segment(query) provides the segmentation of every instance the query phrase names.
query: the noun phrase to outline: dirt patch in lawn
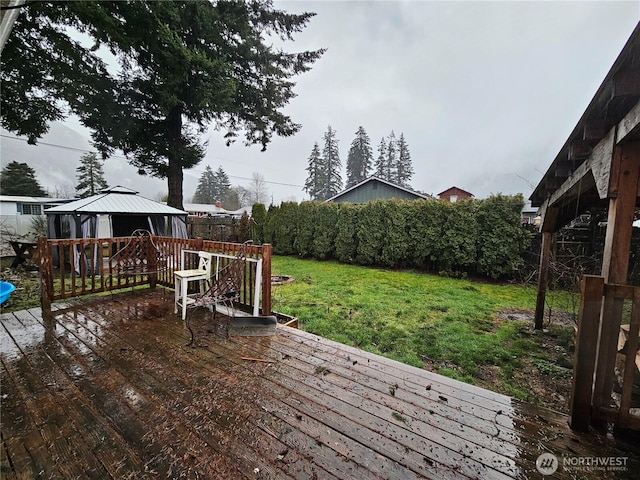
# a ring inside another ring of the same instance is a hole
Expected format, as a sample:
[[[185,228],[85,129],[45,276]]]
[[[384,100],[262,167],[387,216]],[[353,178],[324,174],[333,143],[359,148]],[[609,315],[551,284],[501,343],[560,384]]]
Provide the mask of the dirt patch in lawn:
[[[542,331],[534,330],[534,311],[509,309],[500,312],[493,317],[497,325],[506,322],[517,322],[517,340],[529,341],[535,345],[529,354],[518,357],[519,366],[512,371],[506,372],[498,365],[478,365],[478,372],[471,378],[460,375],[461,379],[493,391],[521,399],[568,415],[568,404],[570,395],[574,353],[575,316],[565,312],[552,313],[551,317],[545,317],[544,327]],[[460,370],[449,362],[432,361],[427,359],[424,363],[424,368],[437,373],[449,374]]]

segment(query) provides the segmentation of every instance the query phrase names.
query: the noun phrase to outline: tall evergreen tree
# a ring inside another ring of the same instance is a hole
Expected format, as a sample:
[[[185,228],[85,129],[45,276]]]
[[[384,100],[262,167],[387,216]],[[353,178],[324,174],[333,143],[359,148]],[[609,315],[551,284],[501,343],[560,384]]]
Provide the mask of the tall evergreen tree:
[[[85,198],[97,194],[108,186],[104,176],[102,162],[95,153],[87,153],[82,156],[80,160],[80,165],[76,170],[76,177],[78,182],[75,188],[76,194],[79,198]]]
[[[311,200],[322,200],[324,197],[324,186],[326,182],[321,153],[318,143],[316,142],[308,159],[308,165],[306,169],[308,173],[303,190],[309,194]]]
[[[4,195],[44,197],[46,194],[35,177],[35,171],[26,163],[20,163],[16,161],[12,161],[5,166],[0,173],[0,192]]]
[[[362,181],[367,178],[372,167],[373,159],[373,155],[369,136],[361,125],[355,133],[356,137],[352,142],[348,153],[347,162],[347,182],[346,187],[348,188]]]
[[[194,203],[207,204],[215,204],[216,201],[219,200],[216,176],[210,166],[207,165],[199,180],[199,182],[192,200]]]
[[[291,136],[301,127],[282,111],[294,95],[292,77],[309,70],[323,50],[289,53],[272,46],[269,35],[278,36],[283,42],[293,40],[293,35],[303,30],[314,13],[289,14],[274,8],[272,1],[146,1],[121,2],[88,1],[78,2],[31,2],[21,12],[0,58],[0,78],[3,88],[1,108],[2,124],[6,129],[27,135],[33,143],[47,130],[49,121],[64,118],[67,105],[93,133],[94,145],[105,156],[120,148],[134,166],[154,176],[168,179],[168,205],[181,208],[183,199],[183,169],[195,166],[205,156],[200,136],[212,124],[224,131],[228,144],[243,132],[247,144],[261,144],[264,150],[274,135]],[[96,52],[101,44],[114,55],[117,68],[111,74]],[[90,37],[94,44],[85,46],[73,39],[74,29]]]
[[[412,163],[408,145],[402,132],[397,143],[398,154],[395,172],[396,172],[396,184],[406,187],[409,187],[413,172]]]
[[[396,170],[397,158],[397,141],[393,130],[388,137],[387,150],[387,158],[385,164],[385,178],[386,180],[397,184],[397,174]]]
[[[387,170],[386,166],[387,158],[387,146],[384,137],[383,136],[378,147],[378,156],[375,162],[375,175],[380,178],[386,179],[387,175]]]
[[[339,155],[338,142],[335,132],[329,124],[327,131],[324,135],[324,147],[322,153],[322,158],[325,180],[323,196],[323,200],[330,198],[340,192],[343,188],[341,173],[341,164]]]
[[[230,180],[228,176],[221,166],[215,171],[215,181],[217,200],[222,202],[224,206],[230,193],[231,189],[231,185]]]

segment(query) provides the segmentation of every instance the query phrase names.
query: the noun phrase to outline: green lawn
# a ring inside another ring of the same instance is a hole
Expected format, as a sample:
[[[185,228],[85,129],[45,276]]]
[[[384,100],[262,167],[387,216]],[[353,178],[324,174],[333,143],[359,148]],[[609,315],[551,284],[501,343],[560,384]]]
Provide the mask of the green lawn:
[[[533,321],[511,320],[497,313],[507,310],[518,311],[535,309],[536,288],[528,286],[475,282],[407,271],[395,271],[275,256],[272,265],[272,274],[292,276],[295,280],[291,283],[273,287],[273,310],[298,317],[301,329],[347,344],[419,367],[435,366],[438,372],[468,382],[487,386],[483,379],[488,368],[498,376],[490,382],[500,391],[523,398],[531,398],[531,392],[524,391],[513,379],[516,372],[526,366],[537,365],[548,373],[565,374],[567,366],[562,360],[559,373],[553,369],[557,361],[543,345],[549,341],[548,336],[568,347],[572,334],[571,328],[551,325],[544,333],[533,333]],[[575,300],[571,294],[551,291],[547,299],[555,310],[570,310]]]

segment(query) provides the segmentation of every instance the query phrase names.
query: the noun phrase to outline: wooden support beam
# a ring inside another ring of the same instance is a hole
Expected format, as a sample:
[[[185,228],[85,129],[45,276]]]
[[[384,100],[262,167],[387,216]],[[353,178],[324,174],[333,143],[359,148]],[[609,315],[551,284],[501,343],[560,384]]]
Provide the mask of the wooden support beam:
[[[599,340],[596,361],[594,390],[593,393],[593,403],[594,411],[598,412],[604,407],[610,407],[612,400],[611,395],[613,387],[614,372],[617,348],[617,343],[622,314],[623,305],[623,301],[611,295],[607,295],[605,289],[605,299],[602,311],[602,321],[600,325]]]
[[[569,149],[568,160],[572,161],[575,160],[582,160],[588,157],[591,153],[592,149],[592,145],[588,142],[584,140],[580,139],[574,139],[570,144]]]
[[[618,124],[616,132],[616,143],[624,142],[629,137],[640,128],[640,99],[636,104],[625,116]]]
[[[591,408],[595,362],[597,351],[598,337],[604,287],[604,278],[599,276],[584,275],[581,281],[581,295],[578,319],[578,328],[575,349],[573,377],[571,394],[569,406],[570,414],[570,419],[569,423],[572,429],[585,431],[589,428],[591,416]]]
[[[640,72],[627,70],[625,71],[619,71],[613,79],[612,98],[630,95],[640,95]]]
[[[548,202],[544,201],[546,202],[539,208],[539,213],[541,217],[540,232],[552,232],[556,231],[558,217],[559,215],[559,208],[549,206]]]
[[[626,284],[630,246],[638,187],[640,180],[640,141],[634,141],[615,147],[609,189],[610,200],[603,258],[602,274],[605,278],[606,283]]]
[[[568,179],[559,187],[554,190],[549,198],[549,206],[555,206],[564,203],[564,199],[567,192],[577,187],[583,187],[587,184],[583,181],[586,175],[592,175],[596,188],[601,199],[607,198],[610,180],[610,172],[614,147],[615,129],[611,129],[607,134],[594,148],[588,159],[579,165]],[[547,184],[554,183],[546,179]],[[554,178],[555,181],[560,180]]]
[[[542,234],[542,240],[540,260],[538,280],[538,284],[536,306],[534,321],[534,328],[538,330],[543,328],[544,311],[549,272],[549,266],[553,241],[554,233],[545,230]]]
[[[611,179],[609,208],[603,257],[602,274],[607,284],[626,284],[627,280],[632,230],[637,193],[640,180],[640,141],[633,141],[615,147]],[[622,316],[623,301],[612,296],[605,300],[598,352],[593,404],[597,411],[602,407],[606,407],[610,405],[619,330]]]
[[[555,164],[555,177],[561,177],[566,178],[571,175],[574,169],[575,162],[571,161],[560,161]]]
[[[565,178],[557,177],[547,177],[545,185],[547,190],[551,190],[555,191],[556,190],[564,184]]]
[[[609,130],[611,126],[609,122],[605,119],[598,117],[598,118],[586,120],[583,125],[583,140],[589,142],[600,141],[606,134]]]

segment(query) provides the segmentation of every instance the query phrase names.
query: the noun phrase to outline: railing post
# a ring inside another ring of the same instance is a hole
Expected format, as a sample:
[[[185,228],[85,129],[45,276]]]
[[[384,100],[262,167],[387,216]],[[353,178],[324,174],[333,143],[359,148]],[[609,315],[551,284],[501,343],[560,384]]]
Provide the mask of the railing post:
[[[272,309],[271,286],[271,264],[272,248],[271,244],[262,244],[262,250],[262,315],[265,316],[271,315]]]
[[[49,248],[46,237],[39,237],[38,242],[39,264],[40,268],[41,290],[41,306],[44,311],[49,311],[51,307],[53,292],[53,277],[51,251]]]
[[[570,427],[575,430],[587,430],[590,425],[594,379],[595,362],[598,345],[598,337],[602,306],[604,286],[604,278],[599,276],[584,275],[581,280],[581,297],[578,318],[578,327],[575,350],[572,388],[569,406],[570,414]]]

